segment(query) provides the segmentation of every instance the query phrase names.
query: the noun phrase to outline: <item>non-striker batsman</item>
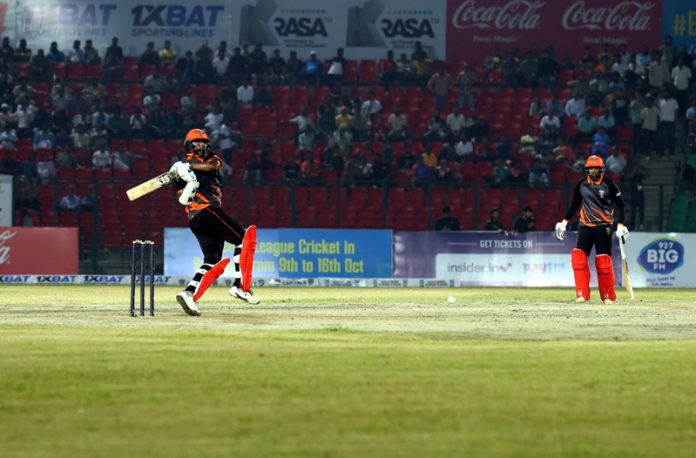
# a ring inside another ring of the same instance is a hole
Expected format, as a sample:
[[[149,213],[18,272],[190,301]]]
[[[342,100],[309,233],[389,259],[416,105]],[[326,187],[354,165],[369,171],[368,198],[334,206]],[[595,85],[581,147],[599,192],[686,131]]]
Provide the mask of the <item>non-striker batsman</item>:
[[[604,162],[600,156],[594,155],[587,158],[585,165],[586,178],[579,181],[575,188],[572,201],[563,220],[556,224],[555,233],[558,240],[564,240],[567,224],[580,207],[579,231],[576,248],[572,250],[571,258],[576,288],[576,302],[584,302],[590,298],[590,274],[588,258],[594,245],[596,252],[595,263],[601,300],[606,303],[611,303],[617,299],[614,287],[615,279],[611,254],[613,232],[619,238],[628,238],[628,231],[624,224],[624,201],[618,186],[604,177]]]
[[[203,129],[192,129],[187,133],[184,143],[187,162],[178,162],[172,165],[170,172],[177,177],[176,185],[178,190],[179,202],[186,207],[189,227],[197,239],[204,256],[203,262],[185,289],[177,295],[177,300],[187,314],[195,316],[200,314],[197,303],[204,292],[224,271],[230,259],[222,259],[224,241],[234,245],[234,283],[229,291],[230,295],[255,305],[260,302],[253,294],[250,288],[252,279],[253,257],[256,245],[256,226],[250,226],[246,230],[222,210],[222,191],[223,187],[220,172],[222,161],[209,147],[209,137]]]

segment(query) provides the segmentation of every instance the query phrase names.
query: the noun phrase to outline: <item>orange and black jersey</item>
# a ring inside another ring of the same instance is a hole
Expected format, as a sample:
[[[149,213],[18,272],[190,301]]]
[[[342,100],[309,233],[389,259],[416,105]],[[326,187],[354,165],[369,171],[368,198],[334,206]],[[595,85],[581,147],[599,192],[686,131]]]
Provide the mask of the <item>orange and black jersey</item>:
[[[212,205],[220,208],[222,204],[222,188],[223,190],[222,179],[219,170],[214,172],[203,172],[193,170],[199,183],[199,187],[190,205],[186,207],[189,221],[205,208]],[[220,158],[210,151],[205,157],[194,153],[186,153],[187,162],[191,164],[198,164],[213,160],[221,162]]]
[[[580,208],[580,226],[587,226],[591,227],[603,225],[614,225],[624,221],[624,201],[618,186],[611,181],[603,177],[597,181],[593,181],[588,177],[579,182],[575,188],[571,204],[565,216],[565,220],[571,220],[576,211]]]

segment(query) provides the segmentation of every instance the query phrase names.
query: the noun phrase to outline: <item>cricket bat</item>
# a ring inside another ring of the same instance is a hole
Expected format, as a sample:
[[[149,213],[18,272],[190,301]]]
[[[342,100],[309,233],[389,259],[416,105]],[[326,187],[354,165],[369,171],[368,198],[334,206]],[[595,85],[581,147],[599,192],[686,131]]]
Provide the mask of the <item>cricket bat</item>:
[[[635,295],[632,286],[631,280],[629,274],[624,245],[625,245],[625,240],[622,236],[619,241],[620,251],[622,262],[623,282],[626,289],[630,296],[630,299],[635,299]]]
[[[174,180],[170,172],[166,172],[136,186],[126,191],[126,193],[130,201],[135,200],[145,195],[155,191],[168,184],[172,183]]]

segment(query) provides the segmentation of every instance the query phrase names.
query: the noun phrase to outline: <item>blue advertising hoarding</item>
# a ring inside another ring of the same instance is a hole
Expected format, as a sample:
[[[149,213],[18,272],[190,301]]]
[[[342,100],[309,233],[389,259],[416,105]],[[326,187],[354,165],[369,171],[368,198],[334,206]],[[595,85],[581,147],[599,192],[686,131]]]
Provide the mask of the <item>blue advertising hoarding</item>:
[[[678,47],[682,45],[690,46],[696,44],[696,2],[684,0],[663,0],[663,35],[672,35],[674,45]]]
[[[392,230],[338,230],[316,229],[258,229],[257,234],[257,247],[254,262],[254,278],[319,278],[323,277],[340,278],[391,278],[393,269],[392,256]],[[188,228],[165,228],[165,258],[164,269],[165,275],[180,277],[190,277],[203,262],[202,254],[197,241]],[[226,243],[223,256],[233,258],[233,247]],[[222,278],[231,278],[233,269],[228,268]]]

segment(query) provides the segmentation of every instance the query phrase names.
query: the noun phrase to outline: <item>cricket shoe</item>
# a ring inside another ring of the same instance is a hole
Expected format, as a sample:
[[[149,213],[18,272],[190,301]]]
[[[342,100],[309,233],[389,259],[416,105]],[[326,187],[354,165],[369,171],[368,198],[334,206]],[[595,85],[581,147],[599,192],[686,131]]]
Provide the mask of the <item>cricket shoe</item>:
[[[583,297],[581,296],[576,298],[576,303],[582,303],[586,302],[586,299]]]
[[[615,302],[610,299],[605,299],[604,298],[603,303],[609,305],[614,303]]]
[[[240,287],[233,286],[229,289],[228,293],[232,296],[244,301],[250,304],[255,305],[260,303],[260,300],[254,296],[251,290],[247,291],[243,291]]]
[[[179,293],[176,297],[178,302],[181,306],[184,311],[189,315],[194,316],[200,316],[200,312],[197,307],[196,303],[193,299],[193,294],[189,291],[184,290]]]

